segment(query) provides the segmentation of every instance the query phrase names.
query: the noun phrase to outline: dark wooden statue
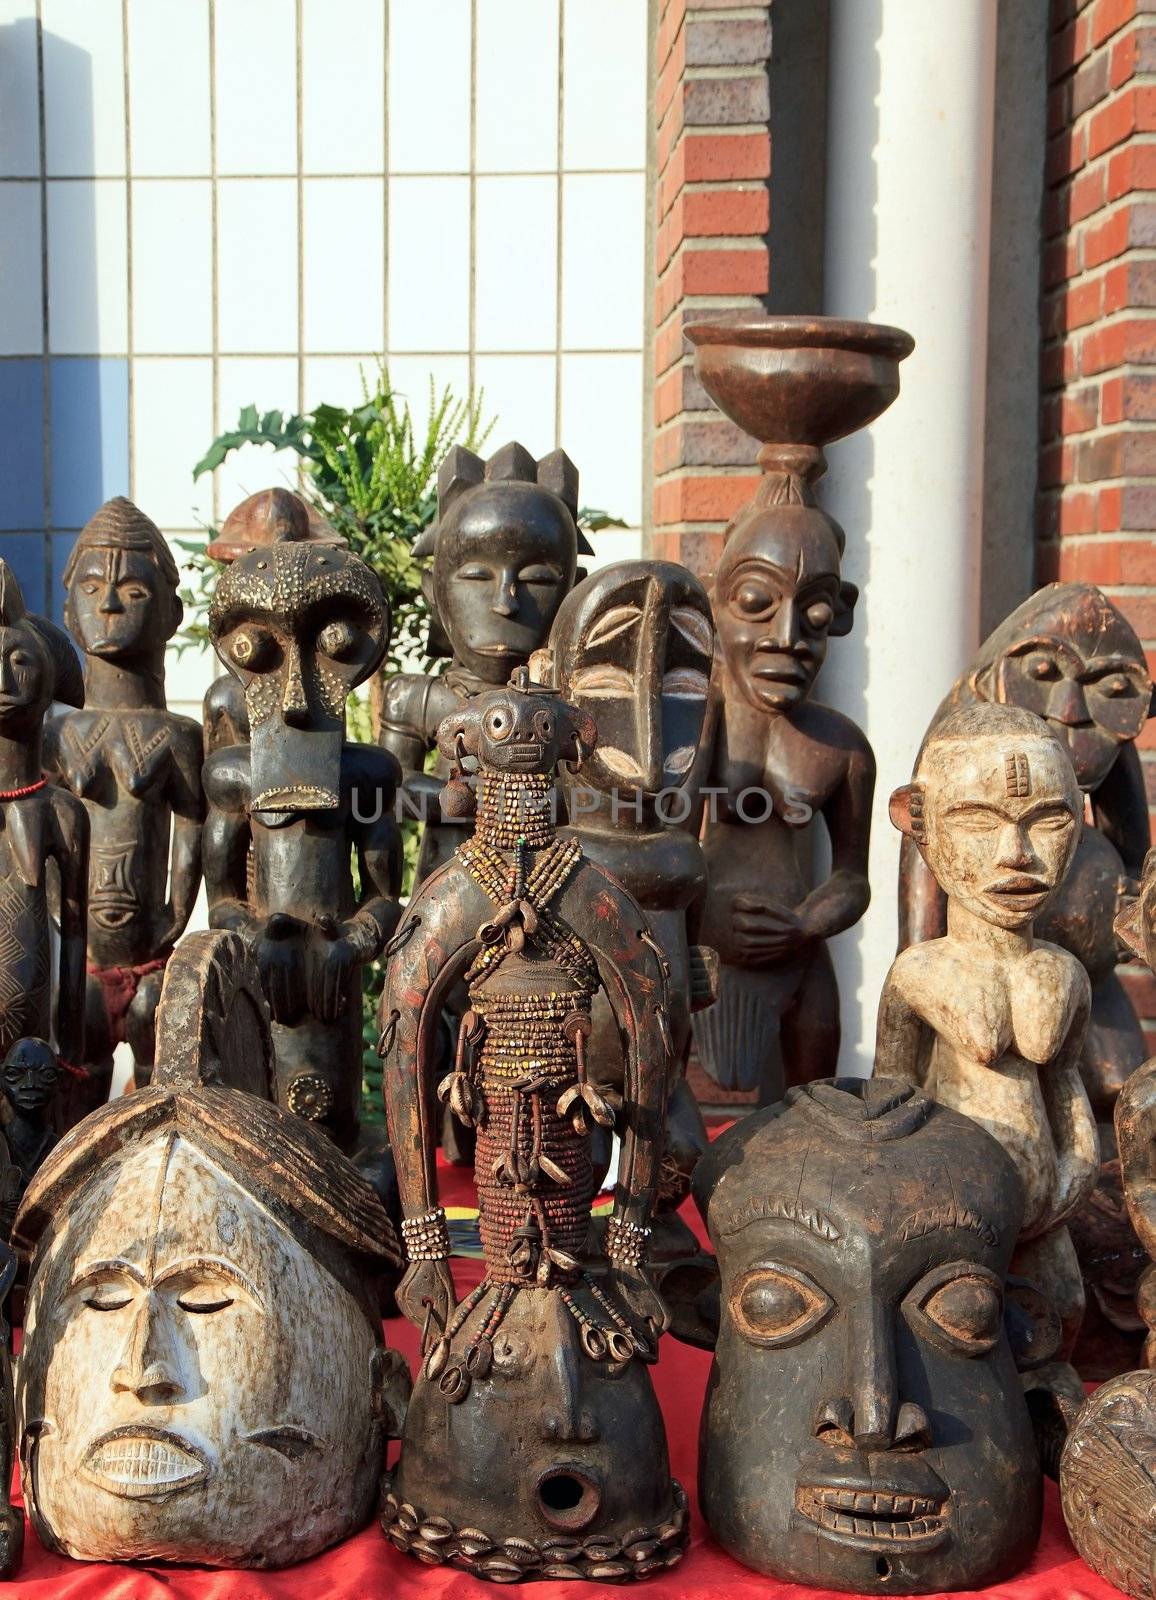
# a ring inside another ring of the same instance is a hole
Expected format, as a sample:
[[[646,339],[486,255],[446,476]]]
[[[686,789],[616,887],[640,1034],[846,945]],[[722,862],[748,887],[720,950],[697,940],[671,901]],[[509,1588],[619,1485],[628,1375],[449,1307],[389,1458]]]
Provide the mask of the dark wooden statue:
[[[83,803],[44,777],[43,732],[45,715],[53,701],[78,707],[84,704],[84,688],[79,664],[67,634],[50,621],[27,613],[17,580],[6,563],[0,561],[0,1052],[25,1037],[53,1038],[72,1073],[83,1078],[89,822]],[[59,962],[54,1016],[47,866],[51,862],[59,876]]]
[[[1062,1318],[1064,1357],[1071,1353],[1084,1311],[1084,1288],[1066,1223],[1094,1185],[1100,1164],[1096,1122],[1078,1071],[1089,1002],[1088,976],[1074,955],[1034,937],[1034,924],[1060,887],[1079,842],[1083,800],[1064,746],[1044,721],[1023,709],[988,703],[954,712],[939,724],[923,748],[914,780],[891,798],[891,819],[917,847],[926,866],[947,897],[947,933],[939,939],[910,946],[898,956],[887,977],[879,1007],[875,1066],[880,1075],[919,1083],[945,1105],[968,1114],[997,1138],[1016,1164],[1025,1190],[1023,1226],[1012,1269],[1041,1286]]]
[[[387,1434],[396,1433],[409,1383],[397,1357],[386,1350],[370,1276],[398,1260],[395,1234],[375,1195],[322,1133],[270,1102],[272,1049],[258,973],[237,935],[213,931],[187,936],[170,959],[158,1014],[157,1063],[151,1086],[102,1106],[74,1128],[48,1157],[25,1194],[14,1233],[31,1273],[18,1391],[23,1489],[34,1527],[47,1548],[79,1560],[171,1562],[230,1567],[277,1567],[310,1557],[365,1524],[376,1502]]]
[[[758,458],[765,474],[754,499],[731,523],[712,595],[722,660],[716,683],[707,817],[703,835],[710,889],[700,938],[721,956],[718,1002],[694,1018],[695,1047],[706,1070],[724,1088],[758,1089],[762,1102],[776,1100],[785,1084],[834,1073],[839,1046],[838,995],[826,940],[856,923],[869,903],[867,871],[874,760],[864,735],[844,717],[810,699],[830,638],[849,632],[857,590],[839,576],[844,532],[815,502],[813,485],[824,469],[823,445],[873,421],[898,394],[898,364],[913,348],[910,336],[894,328],[812,318],[768,318],[691,324],[685,331],[695,348],[695,368],[706,390],[732,420],[764,442]],[[821,815],[831,844],[831,874],[817,885],[811,880],[809,823]]]
[[[1134,896],[1149,837],[1148,806],[1136,740],[1151,712],[1153,689],[1142,645],[1123,615],[1097,588],[1081,583],[1048,584],[1016,609],[987,639],[938,709],[928,734],[955,708],[989,702],[1018,706],[1044,718],[1065,747],[1092,810],[1064,884],[1036,923],[1037,934],[1077,956],[1092,980],[1091,1012],[1080,1067],[1096,1113],[1110,1132],[1113,1105],[1120,1086],[1145,1056],[1143,1037],[1135,1013],[1115,970],[1121,952],[1113,928],[1114,917]],[[900,887],[900,946],[940,937],[945,929],[946,902],[912,841],[902,851]]]
[[[1135,1233],[1150,1262],[1156,1262],[1156,1058],[1144,1063],[1124,1082],[1115,1105],[1115,1125],[1125,1200]],[[1116,931],[1124,946],[1156,971],[1156,850],[1150,851],[1144,860],[1140,896],[1117,917]],[[1148,1265],[1138,1285],[1137,1305],[1148,1331],[1143,1357],[1148,1366],[1156,1369],[1156,1265]]]
[[[414,556],[434,558],[422,581],[431,616],[428,654],[451,658],[442,675],[398,674],[385,684],[380,741],[401,763],[408,810],[425,823],[416,880],[420,881],[451,855],[462,836],[462,819],[446,815],[440,808],[440,793],[449,769],[443,759],[437,775],[425,772],[426,755],[436,749],[438,725],[473,695],[501,685],[545,643],[560,601],[575,581],[577,556],[590,550],[576,523],[579,474],[561,449],[536,461],[521,445],[509,443],[485,461],[460,445],[450,450],[438,473],[438,521],[414,543]]]
[[[544,688],[531,687],[524,669],[510,688],[479,695],[440,725],[438,746],[449,763],[476,759],[479,775],[476,830],[415,894],[398,934],[382,1001],[386,1105],[404,1212],[403,1237],[409,1264],[397,1296],[404,1312],[423,1329],[422,1364],[407,1418],[399,1466],[383,1502],[382,1527],[400,1549],[499,1581],[549,1577],[620,1579],[645,1576],[677,1561],[687,1538],[685,1498],[670,1478],[664,1429],[648,1373],[667,1314],[646,1273],[650,1207],[658,1180],[668,1055],[665,978],[648,929],[632,897],[553,825],[554,774],[559,762],[588,760],[597,736],[592,718]],[[437,1203],[434,1157],[438,1133],[427,1091],[443,997],[464,977],[469,999],[453,1068],[438,1086],[460,1119],[477,1127],[476,1163],[486,1278],[458,1305],[451,1275],[445,1212]],[[590,1249],[591,1124],[610,1125],[615,1113],[587,1071],[592,999],[601,988],[609,998],[626,1056],[622,1156],[605,1254]],[[443,807],[465,810],[469,793],[457,778],[447,786]]]
[[[16,1428],[8,1299],[17,1274],[18,1259],[9,1242],[21,1188],[21,1170],[10,1162],[5,1140],[0,1136],[0,1580],[14,1576],[20,1566],[24,1544],[24,1516],[21,1508],[12,1506],[10,1493],[16,1450]]]
[[[706,867],[699,839],[675,824],[689,816],[694,775],[702,744],[713,652],[710,604],[701,583],[685,567],[661,561],[627,561],[611,564],[581,582],[563,600],[550,635],[549,650],[536,655],[531,670],[547,674],[562,698],[593,716],[598,728],[598,744],[564,784],[567,814],[586,857],[608,871],[633,897],[643,911],[667,969],[671,1080],[667,1097],[666,1136],[649,1257],[653,1275],[671,1311],[673,1332],[695,1334],[693,1308],[702,1289],[714,1276],[714,1264],[675,1211],[689,1192],[690,1174],[707,1141],[701,1115],[684,1073],[691,1038],[690,1013],[712,1003],[718,958],[697,942],[707,894]],[[613,1012],[603,995],[593,1004],[589,1054],[591,1078],[602,1088],[623,1094],[625,1061]]]
[[[1042,1478],[1031,1423],[1005,1327],[1003,1298],[1008,1264],[1020,1227],[1022,1193],[1015,1168],[994,1140],[968,1118],[937,1104],[909,1085],[878,1078],[820,1082],[787,1091],[786,1103],[746,1116],[717,1140],[699,1164],[693,1182],[722,1271],[721,1323],[700,1438],[699,1502],[713,1534],[743,1564],[783,1579],[824,1588],[882,1594],[981,1588],[1011,1576],[1032,1555],[1042,1521]]]
[[[88,957],[85,1062],[89,1078],[71,1095],[75,1112],[91,1109],[109,1096],[115,1046],[124,1041],[132,1047],[137,1085],[150,1081],[155,1041],[154,1022],[165,962],[192,913],[200,883],[201,827],[203,820],[201,729],[194,721],[167,710],[164,680],[165,647],[182,620],[177,564],[160,530],[127,499],[117,497],[103,505],[80,533],[64,571],[66,623],[84,658],[84,708],[58,712],[45,727],[45,769],[85,804],[90,826]]]
[[[345,541],[300,496],[285,488],[272,488],[250,495],[230,512],[215,538],[205,546],[208,558],[228,565],[253,549],[283,542],[317,543],[342,548]],[[207,759],[217,749],[248,742],[249,728],[244,689],[234,674],[227,672],[213,682],[206,693],[203,706],[204,753]]]
[[[1061,1502],[1068,1532],[1082,1558],[1093,1571],[1136,1600],[1152,1600],[1156,1590],[1156,1373],[1144,1370],[1115,1377],[1091,1394],[1071,1427],[1060,1463]]]
[[[209,628],[217,653],[244,689],[250,742],[217,748],[204,765],[204,785],[210,808],[205,830],[204,867],[212,924],[241,932],[255,956],[273,1019],[279,1102],[324,1127],[347,1153],[358,1141],[362,1050],[361,967],[379,956],[396,923],[400,865],[399,830],[392,810],[399,768],[387,751],[345,742],[345,707],[349,693],[375,670],[387,648],[390,611],[372,569],[346,548],[289,539],[256,547],[236,560],[219,578],[210,613]],[[355,893],[351,864],[356,852],[361,897]]]
[[[23,1193],[57,1139],[54,1115],[61,1075],[56,1054],[43,1039],[27,1038],[15,1042],[0,1066],[0,1122],[10,1158],[19,1174],[19,1193]]]

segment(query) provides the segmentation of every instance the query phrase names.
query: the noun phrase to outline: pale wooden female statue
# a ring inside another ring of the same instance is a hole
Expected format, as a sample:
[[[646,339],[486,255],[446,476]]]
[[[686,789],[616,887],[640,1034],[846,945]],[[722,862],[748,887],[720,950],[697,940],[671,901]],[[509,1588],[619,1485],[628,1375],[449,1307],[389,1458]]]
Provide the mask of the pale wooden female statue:
[[[884,984],[878,1017],[875,1072],[919,1083],[939,1101],[970,1116],[1000,1141],[1019,1169],[1026,1195],[1024,1223],[1011,1268],[1047,1293],[1063,1324],[1062,1356],[1070,1353],[1082,1320],[1085,1294],[1066,1222],[1094,1186],[1100,1160],[1095,1120],[1078,1069],[1091,996],[1087,975],[1074,955],[1033,938],[1033,926],[1062,883],[1080,835],[1083,801],[1067,752],[1041,719],[1019,708],[989,703],[948,715],[926,744],[914,780],[891,796],[890,818],[915,844],[947,898],[947,935],[903,950]]]

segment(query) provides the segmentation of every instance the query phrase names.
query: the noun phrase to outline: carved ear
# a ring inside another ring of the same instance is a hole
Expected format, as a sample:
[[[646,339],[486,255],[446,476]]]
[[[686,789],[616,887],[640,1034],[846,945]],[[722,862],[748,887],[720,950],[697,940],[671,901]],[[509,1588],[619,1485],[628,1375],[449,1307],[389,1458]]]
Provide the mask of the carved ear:
[[[922,843],[925,836],[923,823],[924,805],[924,792],[922,783],[913,782],[895,789],[889,800],[889,816],[893,825],[906,836],[910,837],[917,843]]]
[[[452,657],[453,653],[452,645],[441,622],[434,595],[433,571],[427,568],[421,575],[422,592],[427,605],[428,617],[426,651],[431,658]]]
[[[575,754],[573,759],[578,766],[593,753],[597,743],[597,725],[592,713],[582,709],[572,708],[568,731],[573,743]]]
[[[555,679],[555,659],[553,651],[548,647],[542,647],[532,652],[528,661],[529,678],[532,684],[550,688],[558,688]]]
[[[859,595],[858,586],[844,579],[840,584],[834,604],[834,617],[828,629],[828,635],[836,637],[848,635],[853,623],[853,611]]]
[[[1004,1313],[1005,1328],[1017,1370],[1021,1372],[1033,1370],[1053,1359],[1062,1343],[1063,1330],[1059,1315],[1051,1299],[1029,1280],[1010,1275],[1006,1282]]]
[[[1154,684],[1150,701],[1149,716],[1156,716],[1156,684]]]
[[[437,743],[439,751],[447,759],[453,761],[462,753],[477,757],[480,743],[480,718],[478,712],[465,709],[443,719],[437,730]]]

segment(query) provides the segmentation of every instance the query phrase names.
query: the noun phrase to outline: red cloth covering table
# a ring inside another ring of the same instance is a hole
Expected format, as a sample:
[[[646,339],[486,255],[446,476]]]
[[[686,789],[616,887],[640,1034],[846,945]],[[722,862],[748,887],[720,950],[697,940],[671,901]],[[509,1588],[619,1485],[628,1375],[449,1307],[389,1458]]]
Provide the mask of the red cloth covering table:
[[[182,1567],[135,1567],[71,1562],[46,1553],[28,1527],[23,1568],[16,1579],[0,1588],[0,1600],[495,1600],[496,1593],[521,1593],[528,1600],[581,1600],[585,1594],[636,1593],[640,1600],[814,1600],[831,1593],[780,1582],[745,1570],[714,1543],[697,1513],[696,1462],[699,1419],[711,1356],[666,1337],[653,1373],[668,1432],[672,1470],[691,1496],[692,1540],[683,1562],[668,1574],[632,1586],[551,1581],[503,1588],[446,1568],[427,1566],[394,1550],[374,1522],[359,1535],[309,1562],[274,1573],[220,1571]],[[1042,1541],[1030,1566],[1013,1581],[977,1593],[1004,1600],[1117,1600],[1120,1592],[1093,1574],[1076,1555],[1064,1528],[1055,1484],[1047,1483]],[[439,1164],[440,1198],[448,1208],[475,1206],[471,1173]],[[388,1342],[416,1360],[418,1334],[403,1318],[386,1323]],[[460,1294],[480,1279],[481,1261],[461,1259],[454,1264]],[[702,1236],[698,1216],[689,1202],[683,1214]]]

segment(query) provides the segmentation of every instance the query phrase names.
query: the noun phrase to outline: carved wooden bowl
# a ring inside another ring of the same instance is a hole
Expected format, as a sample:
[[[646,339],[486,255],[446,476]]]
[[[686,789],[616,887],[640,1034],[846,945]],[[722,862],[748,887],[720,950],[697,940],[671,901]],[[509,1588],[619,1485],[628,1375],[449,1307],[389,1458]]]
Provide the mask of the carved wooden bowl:
[[[731,420],[764,443],[804,445],[817,449],[871,423],[892,403],[899,391],[898,363],[911,353],[915,342],[907,332],[891,326],[823,317],[778,316],[711,320],[689,323],[683,331],[695,348],[695,369],[707,393]]]

